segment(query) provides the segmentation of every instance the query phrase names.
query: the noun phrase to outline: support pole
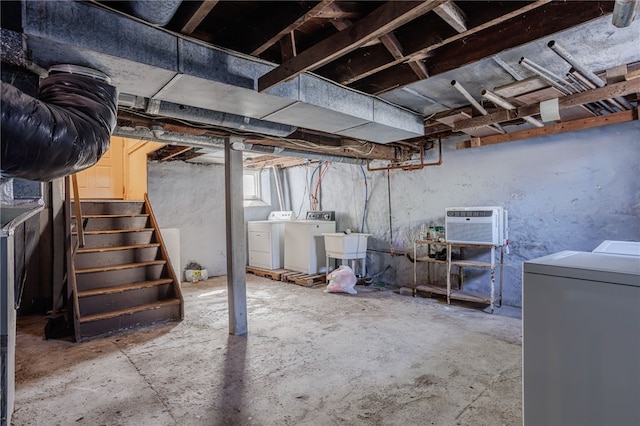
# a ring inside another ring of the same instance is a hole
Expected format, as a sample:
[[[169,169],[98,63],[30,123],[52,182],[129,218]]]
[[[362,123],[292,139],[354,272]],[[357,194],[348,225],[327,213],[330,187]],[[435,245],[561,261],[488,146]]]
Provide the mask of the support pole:
[[[232,150],[231,145],[235,142],[242,142],[242,138],[230,137],[225,142],[225,199],[227,251],[227,274],[229,321],[229,334],[234,335],[246,335],[248,331],[247,324],[246,278],[245,271],[246,259],[244,214],[243,199],[243,155],[241,151]]]

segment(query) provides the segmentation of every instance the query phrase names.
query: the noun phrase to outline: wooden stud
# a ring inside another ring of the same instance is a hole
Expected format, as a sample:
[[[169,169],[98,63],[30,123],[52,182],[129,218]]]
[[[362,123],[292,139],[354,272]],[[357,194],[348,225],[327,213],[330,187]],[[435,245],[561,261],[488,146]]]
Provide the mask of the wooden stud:
[[[449,1],[435,8],[434,12],[454,29],[459,33],[467,32],[466,19],[466,15],[453,1]]]
[[[189,35],[193,33],[199,24],[203,21],[213,8],[217,4],[219,0],[204,0],[182,29],[182,33]]]
[[[306,71],[313,70],[334,60],[358,48],[367,42],[388,33],[410,21],[430,11],[441,4],[444,0],[428,0],[417,4],[412,2],[387,2],[351,26],[349,32],[340,32],[329,37],[267,73],[258,79],[258,90],[262,92],[282,82],[289,80]]]
[[[609,125],[622,123],[634,120],[638,118],[638,109],[634,110],[629,110],[607,115],[549,125],[539,128],[528,129],[499,135],[480,138],[480,142],[466,141],[460,142],[456,144],[456,149],[462,149],[511,142],[519,140],[551,135]]]

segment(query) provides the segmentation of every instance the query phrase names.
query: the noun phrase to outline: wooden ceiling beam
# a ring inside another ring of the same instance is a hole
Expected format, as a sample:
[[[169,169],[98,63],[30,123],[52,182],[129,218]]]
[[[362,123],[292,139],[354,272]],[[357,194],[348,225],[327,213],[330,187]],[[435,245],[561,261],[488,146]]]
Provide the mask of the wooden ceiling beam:
[[[331,4],[336,0],[323,0],[303,15],[277,33],[268,40],[256,48],[251,53],[254,57],[259,55],[268,49],[289,33],[291,33],[308,21],[317,17],[320,12]]]
[[[470,140],[457,143],[455,148],[459,149],[472,148],[503,143],[532,138],[588,129],[590,128],[633,121],[638,119],[638,110],[634,109],[597,117],[593,117],[549,125],[539,128],[528,129],[499,135],[474,138]]]
[[[420,60],[430,57],[437,48],[464,38],[469,37],[483,30],[500,24],[514,17],[549,3],[552,0],[539,0],[517,9],[511,9],[507,12],[496,16],[493,10],[488,13],[490,17],[483,17],[480,23],[463,33],[455,33],[448,37],[443,38],[441,34],[428,32],[430,28],[416,27],[406,41],[405,46],[407,50],[405,57],[389,59],[387,55],[376,52],[368,52],[364,55],[358,55],[359,51],[331,64],[325,72],[321,74],[342,84],[349,85],[357,81],[389,69],[393,72],[382,74],[393,76],[398,68],[402,67],[404,63]],[[419,39],[419,43],[409,43],[414,39]],[[360,86],[365,87],[366,83]]]
[[[453,1],[449,1],[435,8],[434,12],[454,29],[459,33],[467,32],[466,19],[466,15]]]
[[[427,67],[431,77],[493,56],[503,51],[514,48],[611,13],[614,2],[602,1],[594,1],[550,2],[542,0],[495,19],[485,24],[408,55],[407,59],[431,53]],[[370,93],[380,93],[418,81],[414,74],[401,74],[402,64],[397,59],[395,64],[373,75],[366,73],[367,77],[362,79],[358,76],[344,76],[353,82],[355,77],[360,79],[349,86]],[[472,33],[475,37],[469,37]]]
[[[587,91],[561,97],[558,101],[558,107],[560,111],[574,107],[621,96],[625,96],[640,92],[640,79],[633,79],[635,80],[623,81],[600,88],[592,89]],[[455,122],[452,128],[455,131],[462,131],[473,128],[504,122],[516,118],[540,114],[540,105],[538,103],[520,107],[508,114],[504,111],[499,111],[483,116],[462,120]]]
[[[169,160],[182,154],[193,149],[193,148],[189,146],[167,145],[161,149],[162,151],[157,159],[160,162]]]
[[[184,34],[188,35],[192,34],[195,30],[211,11],[216,4],[217,4],[219,0],[204,0],[200,5],[195,12],[189,19],[183,27],[181,31]]]
[[[430,11],[444,2],[444,0],[428,0],[421,2],[387,2],[349,27],[349,31],[342,31],[327,38],[262,76],[258,80],[258,90],[262,92],[280,83],[291,79],[304,72],[318,68],[356,49],[369,41],[388,33],[414,19]]]
[[[279,41],[282,61],[286,61],[296,56],[297,54],[295,40],[295,35],[294,30],[288,34],[282,37]]]

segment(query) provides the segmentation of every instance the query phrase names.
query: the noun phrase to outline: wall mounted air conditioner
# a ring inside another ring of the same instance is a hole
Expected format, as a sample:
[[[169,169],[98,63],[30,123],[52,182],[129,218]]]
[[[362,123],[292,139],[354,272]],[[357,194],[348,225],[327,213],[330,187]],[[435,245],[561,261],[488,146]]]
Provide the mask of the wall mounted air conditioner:
[[[507,244],[508,216],[507,211],[500,207],[452,207],[445,209],[445,238],[447,242],[455,243],[488,244],[496,246],[502,246]]]

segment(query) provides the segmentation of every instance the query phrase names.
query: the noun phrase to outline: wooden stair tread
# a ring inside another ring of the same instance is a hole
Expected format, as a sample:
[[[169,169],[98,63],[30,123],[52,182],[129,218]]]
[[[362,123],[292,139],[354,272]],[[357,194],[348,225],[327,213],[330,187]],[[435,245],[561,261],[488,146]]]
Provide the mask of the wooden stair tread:
[[[154,228],[136,228],[132,229],[126,229],[104,230],[84,231],[84,235],[90,235],[111,234],[123,233],[136,232],[149,232],[154,231]],[[77,231],[72,231],[72,235],[77,235]]]
[[[82,218],[113,218],[134,217],[148,217],[149,215],[150,214],[138,213],[124,213],[122,214],[84,214],[83,213]],[[77,217],[73,214],[70,218],[74,219]]]
[[[139,249],[159,247],[161,245],[158,243],[148,243],[146,244],[142,244],[122,246],[105,247],[89,248],[80,248],[75,252],[79,254],[82,253],[105,252],[110,251],[115,251],[135,249]]]
[[[115,286],[109,287],[99,288],[88,290],[78,292],[78,298],[93,296],[104,295],[118,293],[133,290],[163,285],[172,283],[174,281],[170,278],[163,278],[161,279],[137,282]]]
[[[80,269],[76,269],[76,274],[91,273],[98,272],[102,272],[127,269],[149,266],[166,264],[168,262],[165,260],[152,260],[154,261],[149,261],[133,263],[126,264],[110,265],[105,266],[88,268]]]
[[[102,313],[83,316],[79,320],[80,324],[95,321],[113,318],[120,316],[133,314],[145,311],[173,305],[180,305],[180,299],[169,299],[147,304],[119,310]]]

